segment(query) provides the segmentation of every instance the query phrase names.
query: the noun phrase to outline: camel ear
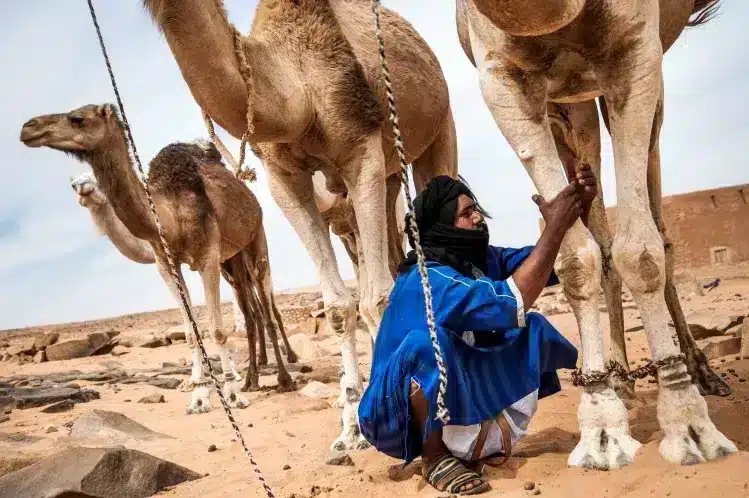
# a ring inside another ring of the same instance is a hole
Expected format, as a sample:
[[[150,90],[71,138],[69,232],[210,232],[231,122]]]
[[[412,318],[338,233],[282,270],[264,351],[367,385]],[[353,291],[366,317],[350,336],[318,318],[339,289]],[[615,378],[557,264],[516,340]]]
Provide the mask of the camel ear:
[[[116,114],[113,105],[111,104],[103,104],[103,105],[99,107],[99,114],[101,118],[105,119],[109,119]]]

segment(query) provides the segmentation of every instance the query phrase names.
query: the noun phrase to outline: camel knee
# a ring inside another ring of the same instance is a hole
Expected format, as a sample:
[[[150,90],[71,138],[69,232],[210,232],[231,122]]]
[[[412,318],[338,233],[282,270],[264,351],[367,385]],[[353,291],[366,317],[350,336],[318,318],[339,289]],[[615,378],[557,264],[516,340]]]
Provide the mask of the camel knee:
[[[332,302],[325,302],[325,314],[328,324],[333,331],[336,337],[340,338],[346,335],[353,328],[352,323],[355,327],[356,322],[357,312],[356,305],[353,298],[338,299]]]
[[[633,293],[648,294],[663,291],[665,280],[665,252],[663,242],[655,230],[649,230],[645,228],[638,230],[632,230],[627,233],[617,233],[612,248],[614,261],[623,281]]]
[[[555,265],[555,270],[561,282],[566,295],[571,302],[578,301],[586,301],[597,295],[599,291],[602,263],[600,249],[590,234],[586,234],[581,243],[573,244],[569,243],[562,249]]]
[[[211,337],[214,342],[217,346],[221,346],[227,343],[228,337],[221,329],[217,328],[211,330]]]

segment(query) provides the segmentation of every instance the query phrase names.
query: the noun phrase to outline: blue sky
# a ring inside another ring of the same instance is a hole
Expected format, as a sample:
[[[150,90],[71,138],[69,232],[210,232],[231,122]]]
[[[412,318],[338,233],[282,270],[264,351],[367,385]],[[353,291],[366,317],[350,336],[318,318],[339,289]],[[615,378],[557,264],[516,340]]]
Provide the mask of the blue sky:
[[[36,0],[32,2],[6,2],[0,21],[0,110],[0,146],[5,153],[0,194],[0,329],[88,319],[175,306],[153,265],[139,265],[126,260],[95,229],[86,210],[78,205],[67,178],[89,168],[52,149],[27,149],[18,140],[21,124],[34,115],[69,110],[88,103],[115,102],[85,1]],[[749,87],[744,74],[749,56],[749,38],[745,22],[749,15],[747,2],[724,2],[721,15],[708,25],[685,31],[665,57],[666,116],[661,138],[664,193],[669,194],[749,182],[746,157],[749,140],[749,121],[745,116]],[[537,209],[529,199],[534,192],[532,183],[497,128],[479,93],[477,74],[459,47],[455,27],[454,1],[392,0],[383,2],[409,20],[437,53],[447,80],[458,134],[461,171],[494,217],[489,223],[494,244],[515,245],[534,243],[538,234]],[[141,158],[146,164],[166,143],[206,136],[198,107],[194,102],[167,46],[137,0],[114,2],[98,0],[95,5]],[[299,240],[270,197],[262,167],[251,157],[260,176],[252,188],[263,206],[275,289],[316,284],[316,270]],[[227,0],[231,20],[244,32],[248,31],[257,2],[249,0]],[[603,180],[607,205],[616,202],[610,142],[604,135]],[[202,287],[196,273],[184,270],[195,303],[203,303]],[[344,279],[354,275],[340,243],[335,243]],[[239,143],[223,135],[234,152]]]

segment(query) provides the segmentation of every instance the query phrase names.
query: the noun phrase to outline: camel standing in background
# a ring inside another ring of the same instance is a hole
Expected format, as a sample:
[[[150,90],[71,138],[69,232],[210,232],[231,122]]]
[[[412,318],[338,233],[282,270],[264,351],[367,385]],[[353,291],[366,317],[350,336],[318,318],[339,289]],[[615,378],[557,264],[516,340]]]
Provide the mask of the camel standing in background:
[[[216,123],[237,139],[247,131],[248,85],[252,102],[252,128],[247,140],[259,150],[268,173],[270,193],[296,231],[319,272],[327,319],[340,341],[344,371],[340,389],[345,400],[342,434],[331,445],[337,449],[369,447],[359,430],[357,410],[363,388],[357,362],[355,337],[356,311],[354,300],[341,278],[327,227],[314,202],[312,175],[317,170],[325,174],[327,190],[335,194],[346,192],[354,209],[364,261],[360,263],[360,308],[378,324],[394,282],[389,270],[386,204],[386,178],[399,172],[399,162],[394,150],[392,124],[386,117],[386,92],[382,81],[379,49],[372,25],[371,3],[334,0],[321,1],[260,0],[249,37],[241,37],[241,49],[253,76],[245,81],[234,50],[234,32],[220,0],[143,0],[144,5],[163,34],[196,102]],[[382,25],[391,72],[398,75],[393,82],[408,163],[413,163],[415,188],[419,192],[435,175],[457,175],[456,139],[447,86],[436,56],[410,24],[393,12],[383,8]]]
[[[704,384],[707,364],[698,354],[680,308],[672,279],[674,250],[663,236],[665,230],[660,211],[660,164],[658,142],[663,115],[662,56],[687,25],[705,23],[716,6],[716,0],[625,0],[457,0],[456,15],[461,46],[478,71],[482,94],[501,131],[529,173],[541,196],[552,199],[568,182],[560,156],[567,167],[585,161],[600,171],[600,142],[595,98],[601,96],[614,150],[618,200],[616,234],[611,244],[601,197],[590,218],[590,231],[578,220],[565,237],[555,268],[577,319],[583,347],[583,373],[592,376],[584,388],[578,413],[582,439],[567,460],[570,465],[606,469],[617,468],[631,463],[640,444],[630,436],[627,412],[616,392],[608,385],[605,370],[602,331],[599,321],[598,296],[602,268],[611,311],[621,312],[621,286],[611,261],[630,290],[640,310],[654,360],[659,366],[658,420],[664,433],[659,452],[669,461],[686,464],[716,459],[738,450],[714,425],[698,388],[691,382],[690,373]],[[624,355],[621,323],[612,324],[613,338],[621,342],[615,353]],[[668,331],[669,310],[674,317],[679,336]],[[687,364],[679,360],[680,346],[687,355]],[[557,124],[556,137],[549,123]],[[615,296],[618,310],[611,308]]]
[[[249,326],[253,322],[250,307],[251,281],[257,282],[261,307],[267,320],[278,367],[278,389],[293,389],[293,383],[284,366],[277,340],[279,325],[273,313],[273,294],[261,208],[252,192],[223,165],[218,151],[210,142],[171,144],[161,150],[150,163],[148,177],[152,197],[183,288],[187,291],[179,266],[182,262],[201,273],[209,316],[209,332],[218,348],[225,379],[223,394],[231,406],[243,408],[249,404],[239,393],[240,374],[235,370],[227,348],[220,307],[220,280],[222,273],[236,291],[237,299]],[[113,105],[86,105],[67,113],[38,116],[23,124],[20,140],[29,147],[48,147],[65,152],[90,165],[100,187],[117,217],[132,235],[149,243],[156,260],[156,266],[181,307],[178,290],[171,275],[144,189],[130,162],[123,126]],[[202,413],[211,410],[209,381],[204,377],[202,357],[184,309],[183,310],[188,342],[192,350],[192,374],[188,385],[193,387],[192,399],[186,413]],[[250,363],[248,374],[249,388],[259,388],[253,330],[248,326]]]

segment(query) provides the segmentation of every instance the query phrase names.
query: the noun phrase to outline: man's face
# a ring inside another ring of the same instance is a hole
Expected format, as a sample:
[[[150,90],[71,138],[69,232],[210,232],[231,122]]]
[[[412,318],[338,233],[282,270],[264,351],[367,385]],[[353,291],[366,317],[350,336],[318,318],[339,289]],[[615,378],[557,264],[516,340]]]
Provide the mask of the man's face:
[[[461,194],[458,199],[457,206],[457,212],[455,222],[455,227],[464,229],[475,230],[481,229],[485,227],[483,217],[477,209],[476,204],[470,197],[464,194]]]

